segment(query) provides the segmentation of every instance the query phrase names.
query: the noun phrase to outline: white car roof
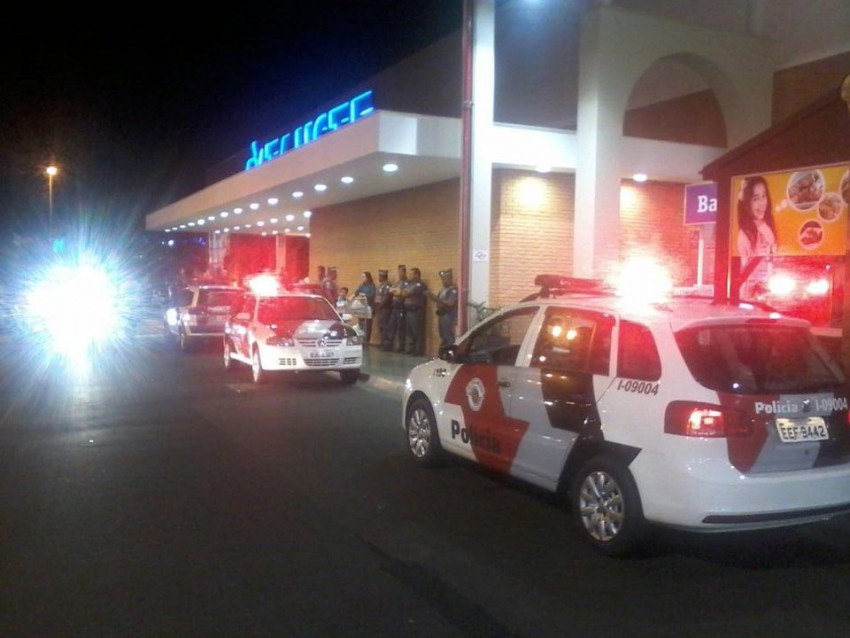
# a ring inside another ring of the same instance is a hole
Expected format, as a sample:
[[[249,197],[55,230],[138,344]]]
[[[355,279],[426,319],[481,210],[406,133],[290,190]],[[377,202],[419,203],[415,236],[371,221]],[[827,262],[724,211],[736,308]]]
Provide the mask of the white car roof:
[[[665,326],[674,331],[690,326],[706,323],[739,323],[754,320],[770,320],[784,324],[808,328],[811,324],[806,320],[789,317],[743,302],[737,304],[717,302],[708,297],[672,297],[662,302],[644,302],[614,295],[586,295],[572,294],[558,297],[537,299],[519,304],[524,305],[535,304],[559,307],[582,308],[608,313],[618,318],[637,322],[653,327],[661,328]]]

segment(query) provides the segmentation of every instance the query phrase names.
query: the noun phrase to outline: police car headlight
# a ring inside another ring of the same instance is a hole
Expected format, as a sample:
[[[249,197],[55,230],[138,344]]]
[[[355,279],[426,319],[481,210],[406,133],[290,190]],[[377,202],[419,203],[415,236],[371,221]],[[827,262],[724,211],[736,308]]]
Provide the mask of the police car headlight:
[[[271,346],[284,347],[295,347],[294,339],[290,337],[277,335],[270,337],[266,340],[266,344]]]
[[[362,340],[361,336],[354,334],[356,335],[346,337],[345,342],[346,345],[351,346],[362,345]]]

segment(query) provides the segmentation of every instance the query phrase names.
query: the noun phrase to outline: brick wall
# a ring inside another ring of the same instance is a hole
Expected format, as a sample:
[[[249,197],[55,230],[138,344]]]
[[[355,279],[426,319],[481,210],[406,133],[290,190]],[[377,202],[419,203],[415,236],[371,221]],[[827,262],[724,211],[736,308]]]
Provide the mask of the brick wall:
[[[420,268],[423,280],[435,293],[441,286],[439,271],[451,267],[457,274],[459,266],[459,180],[450,180],[439,183],[314,210],[311,220],[310,273],[314,278],[318,264],[337,267],[339,285],[348,287],[352,293],[360,283],[360,275],[365,269],[371,272],[376,282],[379,269],[388,269],[390,282],[396,282],[398,264],[406,264],[409,273],[412,267]],[[439,342],[433,304],[429,302],[426,314],[426,352],[435,354]],[[377,330],[373,329],[372,342],[379,343]]]
[[[501,169],[494,172],[491,248],[491,306],[498,307],[516,302],[535,290],[533,283],[537,274],[546,273],[570,275],[573,269],[574,175],[553,173],[545,174],[526,171]]]
[[[656,182],[637,183],[630,180],[624,180],[621,189],[620,212],[620,251],[621,263],[632,257],[648,256],[655,258],[662,258],[674,280],[674,285],[694,285],[697,281],[697,273],[699,230],[697,226],[685,226],[684,221],[684,185],[676,183]],[[703,282],[712,281],[714,245],[713,226],[709,225],[704,228],[706,235],[706,249]]]

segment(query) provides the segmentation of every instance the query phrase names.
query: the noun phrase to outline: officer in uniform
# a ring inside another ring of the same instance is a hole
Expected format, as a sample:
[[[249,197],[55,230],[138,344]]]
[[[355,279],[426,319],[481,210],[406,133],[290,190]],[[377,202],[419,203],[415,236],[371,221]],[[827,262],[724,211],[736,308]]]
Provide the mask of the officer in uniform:
[[[430,292],[428,294],[429,298],[433,300],[437,307],[436,314],[438,318],[438,328],[441,348],[454,344],[458,309],[458,288],[453,282],[453,274],[450,268],[439,272],[442,284],[442,288],[436,295]]]
[[[392,301],[392,296],[390,293],[390,287],[387,270],[378,270],[378,283],[376,287],[375,303],[378,332],[380,339],[380,348],[383,350],[392,350],[392,335],[389,330]]]
[[[427,286],[421,279],[421,270],[415,267],[411,269],[411,276],[406,287],[402,290],[402,295],[405,314],[407,343],[406,354],[423,357],[425,348],[425,319],[424,315],[426,299]]]
[[[402,294],[409,282],[405,265],[398,265],[398,280],[390,287],[390,292],[392,296],[392,300],[390,320],[388,328],[389,338],[389,349],[400,353],[404,352],[405,344],[406,327],[405,310]]]

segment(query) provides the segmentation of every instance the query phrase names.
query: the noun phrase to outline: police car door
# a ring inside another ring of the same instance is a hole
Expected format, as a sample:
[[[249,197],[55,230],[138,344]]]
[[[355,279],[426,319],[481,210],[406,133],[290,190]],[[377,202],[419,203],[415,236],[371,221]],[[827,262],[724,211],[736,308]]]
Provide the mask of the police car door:
[[[525,432],[527,423],[510,418],[507,413],[516,372],[515,366],[519,353],[524,350],[530,326],[539,309],[537,306],[525,306],[505,313],[489,320],[477,327],[459,344],[457,360],[461,365],[453,372],[445,396],[445,402],[449,407],[445,414],[451,414],[448,437],[442,441],[444,446],[461,455],[475,460],[479,463],[506,473],[510,470],[517,448]]]
[[[552,490],[556,488],[568,454],[579,437],[590,429],[598,428],[600,421],[596,405],[597,398],[610,386],[611,337],[614,318],[601,312],[550,306],[546,311],[532,351],[525,365],[518,366],[509,411],[509,417],[528,423],[528,429],[519,446],[511,473],[533,483]]]
[[[249,359],[251,355],[248,337],[249,330],[255,311],[257,297],[252,294],[245,294],[238,305],[234,307],[234,314],[231,321],[233,341],[235,347],[239,355],[244,358]]]

